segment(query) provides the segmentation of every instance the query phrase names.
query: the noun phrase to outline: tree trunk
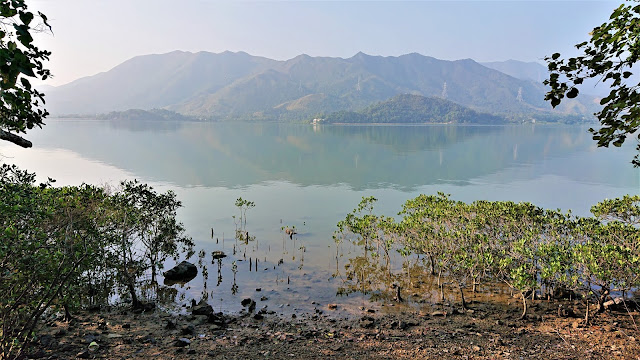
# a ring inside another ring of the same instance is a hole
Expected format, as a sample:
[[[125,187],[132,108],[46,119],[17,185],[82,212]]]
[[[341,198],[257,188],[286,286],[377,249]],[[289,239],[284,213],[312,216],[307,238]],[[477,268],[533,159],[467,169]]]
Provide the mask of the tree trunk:
[[[73,318],[70,312],[68,304],[63,304],[64,312],[64,320],[65,322],[69,322],[74,319]]]
[[[141,306],[141,304],[137,297],[137,295],[135,291],[135,288],[129,278],[128,277],[127,285],[132,301],[132,306],[134,309],[142,307]]]
[[[602,291],[598,299],[598,304],[597,311],[598,313],[602,313],[604,311],[604,307],[603,305],[606,300],[607,296],[609,295],[610,291],[609,289],[606,289]]]
[[[523,306],[523,312],[520,318],[520,319],[524,319],[526,317],[527,307],[525,292],[523,291],[522,290],[521,294]]]
[[[588,325],[589,321],[589,305],[588,296],[586,299],[586,306],[585,317],[584,322],[585,320],[585,325]]]
[[[429,254],[430,266],[430,273],[432,276],[435,275],[435,266],[434,262],[433,255]]]
[[[461,297],[462,307],[465,310],[467,310],[466,302],[464,296],[463,289],[461,284],[459,284],[459,288]]]

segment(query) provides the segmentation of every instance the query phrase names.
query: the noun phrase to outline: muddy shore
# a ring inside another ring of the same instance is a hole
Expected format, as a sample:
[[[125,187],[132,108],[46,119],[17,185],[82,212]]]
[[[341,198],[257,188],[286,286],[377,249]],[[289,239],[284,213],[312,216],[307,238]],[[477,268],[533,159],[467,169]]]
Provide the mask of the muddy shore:
[[[419,312],[399,304],[385,304],[391,311],[362,308],[359,313],[349,317],[338,316],[340,304],[317,304],[314,312],[297,315],[281,315],[265,309],[237,314],[214,313],[206,304],[185,309],[186,314],[177,315],[158,309],[140,312],[121,307],[77,313],[71,323],[50,318],[39,331],[36,348],[30,353],[30,358],[51,359],[263,359],[320,359],[329,358],[354,359],[640,359],[640,333],[636,324],[640,317],[638,311],[609,310],[596,316],[587,325],[583,322],[579,302],[538,300],[532,303],[526,320],[520,319],[520,307],[472,301],[467,311],[450,304],[435,305]]]

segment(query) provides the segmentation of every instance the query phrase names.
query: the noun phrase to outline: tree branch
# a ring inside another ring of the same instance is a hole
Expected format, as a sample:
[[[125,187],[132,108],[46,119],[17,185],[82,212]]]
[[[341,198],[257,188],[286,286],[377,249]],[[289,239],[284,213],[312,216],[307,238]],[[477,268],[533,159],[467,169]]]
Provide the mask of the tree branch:
[[[0,130],[0,140],[5,140],[13,143],[24,148],[28,148],[32,147],[32,142],[25,139],[20,136],[8,132],[1,129]]]

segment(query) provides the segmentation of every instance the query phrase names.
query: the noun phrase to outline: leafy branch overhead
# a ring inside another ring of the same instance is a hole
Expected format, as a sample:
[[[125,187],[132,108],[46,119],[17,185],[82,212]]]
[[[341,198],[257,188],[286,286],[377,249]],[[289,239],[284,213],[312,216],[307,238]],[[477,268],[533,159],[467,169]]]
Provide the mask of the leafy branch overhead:
[[[590,40],[577,44],[576,48],[582,52],[580,56],[563,59],[559,52],[545,58],[551,75],[544,83],[552,87],[545,97],[555,107],[560,104],[563,98],[576,98],[579,93],[579,87],[585,79],[594,78],[611,87],[609,95],[601,99],[602,110],[595,114],[602,125],[599,130],[589,129],[600,147],[607,147],[611,144],[618,147],[623,144],[627,136],[636,132],[640,126],[640,98],[639,85],[630,80],[633,68],[640,56],[640,5],[625,3],[616,8],[611,15],[609,21],[593,29]],[[639,167],[640,160],[637,154],[632,163]]]
[[[48,112],[41,107],[45,103],[43,94],[32,87],[29,78],[45,80],[51,76],[49,70],[44,67],[44,62],[48,60],[51,53],[35,46],[32,33],[51,30],[46,16],[40,12],[36,15],[28,10],[24,0],[0,1],[0,139],[12,142],[23,147],[32,147],[31,142],[18,135],[37,126],[41,127]],[[41,21],[34,21],[37,17]]]

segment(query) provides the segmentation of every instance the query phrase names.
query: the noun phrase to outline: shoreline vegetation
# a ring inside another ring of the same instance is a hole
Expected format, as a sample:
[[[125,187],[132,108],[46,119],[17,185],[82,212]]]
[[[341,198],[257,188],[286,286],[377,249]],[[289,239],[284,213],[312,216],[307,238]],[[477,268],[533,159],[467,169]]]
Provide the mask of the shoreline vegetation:
[[[2,347],[3,359],[63,354],[86,358],[104,358],[120,351],[122,356],[153,356],[169,359],[177,354],[237,357],[236,351],[253,356],[268,354],[283,358],[282,347],[304,358],[304,344],[312,342],[315,356],[340,354],[363,358],[393,354],[430,358],[434,349],[439,355],[475,353],[477,358],[509,357],[512,351],[529,351],[532,358],[561,353],[570,358],[592,354],[607,357],[640,353],[635,337],[640,336],[635,320],[639,313],[638,299],[628,296],[640,286],[640,196],[631,196],[603,201],[592,208],[593,217],[583,218],[525,203],[477,201],[469,204],[452,200],[447,194],[423,195],[406,201],[397,219],[374,213],[375,198],[367,197],[338,224],[334,235],[336,259],[347,256],[345,266],[333,275],[343,281],[336,295],[359,292],[370,296],[372,308],[362,308],[360,314],[342,319],[329,315],[341,304],[316,304],[315,312],[287,318],[264,306],[257,311],[256,300],[248,298],[241,301],[247,309],[235,315],[215,313],[205,299],[193,300],[186,316],[173,315],[157,308],[156,300],[143,297],[150,284],[158,295],[165,287],[158,287],[155,271],[168,257],[189,259],[195,252],[182,224],[175,221],[176,209],[182,205],[172,192],[159,194],[146,184],[124,182],[114,190],[86,185],[56,188],[50,182],[36,186],[35,175],[4,164],[0,175],[1,218],[5,229],[0,254],[3,271],[15,274],[5,286],[12,291],[1,293],[3,328]],[[254,241],[246,227],[246,212],[256,204],[239,198],[236,235],[243,244]],[[115,293],[124,302],[114,307],[110,302]],[[580,334],[601,345],[590,348]],[[541,337],[548,346],[546,352],[537,345]],[[466,339],[477,336],[483,338],[472,344]],[[128,336],[134,326],[140,335]],[[200,249],[199,262],[207,255]],[[378,354],[372,348],[388,349]]]

